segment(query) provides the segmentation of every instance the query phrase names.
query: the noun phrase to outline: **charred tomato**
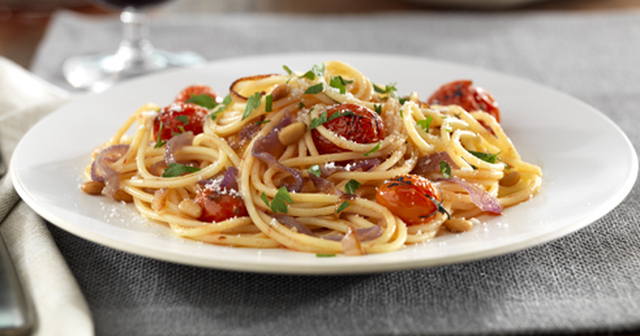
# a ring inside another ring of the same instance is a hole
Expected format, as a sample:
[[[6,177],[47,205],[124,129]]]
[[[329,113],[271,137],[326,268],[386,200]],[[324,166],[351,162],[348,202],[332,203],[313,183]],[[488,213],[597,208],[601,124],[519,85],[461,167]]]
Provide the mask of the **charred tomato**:
[[[326,110],[329,120],[333,114],[338,113],[353,112],[328,121],[322,125],[335,134],[351,141],[362,144],[375,143],[384,139],[385,135],[385,129],[381,117],[376,113],[365,107],[354,104],[339,104],[331,106]],[[326,154],[344,152],[349,151],[336,145],[320,134],[319,130],[313,129],[312,135],[315,146],[320,154]]]
[[[200,221],[207,222],[219,222],[236,217],[248,216],[247,211],[243,201],[239,194],[233,189],[223,188],[225,189],[215,189],[205,188],[194,197],[194,201],[202,207],[202,214],[199,219]]]
[[[206,95],[212,98],[214,102],[219,103],[220,101],[218,94],[210,87],[206,85],[192,85],[182,90],[175,98],[173,102],[182,103],[186,103],[191,97],[202,95]]]
[[[491,93],[480,87],[473,85],[472,80],[458,80],[443,85],[434,93],[430,97],[427,102],[428,104],[449,105],[458,105],[468,111],[473,111],[480,110],[491,114],[499,123],[500,117],[498,105]]]
[[[443,197],[440,189],[427,179],[416,175],[406,174],[394,178],[386,182],[378,188],[376,196],[376,202],[384,206],[388,209],[395,215],[399,217],[409,225],[416,225],[428,222],[435,217],[436,212],[443,211],[440,204]]]
[[[175,135],[185,132],[192,131],[196,135],[203,132],[203,125],[209,111],[205,108],[194,104],[176,103],[172,103],[160,111],[154,121],[154,138],[157,139],[159,132],[161,141],[166,141]]]

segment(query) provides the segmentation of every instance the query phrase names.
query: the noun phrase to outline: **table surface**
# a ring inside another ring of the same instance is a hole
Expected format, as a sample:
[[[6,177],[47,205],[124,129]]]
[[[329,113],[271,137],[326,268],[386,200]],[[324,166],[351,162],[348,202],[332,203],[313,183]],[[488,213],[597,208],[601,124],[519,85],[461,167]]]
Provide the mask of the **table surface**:
[[[264,0],[260,1],[244,0],[221,0],[217,1],[199,0],[182,0],[173,2],[153,10],[156,15],[173,12],[224,13],[229,12],[282,13],[310,13],[317,14],[404,11],[450,11],[455,9],[419,4],[414,1],[362,0],[326,0],[322,2],[289,0]],[[0,55],[12,60],[28,69],[36,49],[44,35],[52,11],[58,8],[64,8],[83,13],[99,16],[115,15],[103,9],[89,5],[81,0],[30,0],[15,2],[0,0]],[[640,8],[640,1],[636,0],[549,0],[513,8],[501,9],[501,11],[521,12],[532,11],[598,11]]]

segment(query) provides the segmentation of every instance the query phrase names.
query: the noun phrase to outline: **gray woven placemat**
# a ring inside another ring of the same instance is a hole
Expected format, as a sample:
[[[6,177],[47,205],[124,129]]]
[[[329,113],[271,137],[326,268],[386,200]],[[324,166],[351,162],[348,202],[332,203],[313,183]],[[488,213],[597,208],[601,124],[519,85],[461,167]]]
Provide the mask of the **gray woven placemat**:
[[[51,232],[78,281],[91,308],[98,335],[395,335],[631,332],[640,332],[640,271],[639,188],[637,183],[625,201],[609,214],[584,229],[553,242],[511,254],[480,261],[428,269],[360,276],[316,277],[267,275],[211,270],[167,263],[128,254],[88,242],[50,225]],[[637,149],[640,142],[640,56],[640,11],[590,14],[552,13],[434,13],[343,16],[259,16],[250,14],[158,17],[152,23],[152,39],[157,47],[174,50],[191,49],[211,59],[291,51],[364,51],[416,55],[482,66],[524,77],[571,94],[598,108],[624,129]],[[114,20],[92,21],[64,12],[55,17],[31,68],[36,74],[63,86],[60,67],[65,58],[79,53],[99,51],[118,44],[119,28]],[[603,153],[593,153],[605,160],[616,160]]]

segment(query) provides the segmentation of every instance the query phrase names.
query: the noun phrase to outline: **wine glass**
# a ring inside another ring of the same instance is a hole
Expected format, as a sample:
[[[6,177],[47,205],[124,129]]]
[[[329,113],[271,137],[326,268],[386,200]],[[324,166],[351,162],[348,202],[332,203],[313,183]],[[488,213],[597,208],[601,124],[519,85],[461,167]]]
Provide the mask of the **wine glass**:
[[[121,9],[120,19],[123,24],[123,38],[117,51],[113,53],[72,57],[64,62],[62,71],[67,81],[74,87],[78,89],[87,90],[98,92],[106,89],[117,82],[141,75],[172,67],[196,65],[205,62],[204,57],[192,52],[171,53],[154,48],[147,38],[148,34],[148,24],[146,16],[142,10],[148,7],[163,3],[169,0],[93,0],[111,7],[115,7]]]

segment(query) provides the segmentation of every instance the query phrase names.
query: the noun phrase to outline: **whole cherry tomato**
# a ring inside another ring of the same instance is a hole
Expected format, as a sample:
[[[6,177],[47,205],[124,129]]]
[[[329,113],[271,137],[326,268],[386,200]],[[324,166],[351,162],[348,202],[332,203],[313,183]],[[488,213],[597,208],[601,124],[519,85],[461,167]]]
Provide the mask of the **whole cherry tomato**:
[[[395,215],[399,217],[409,225],[416,225],[428,222],[435,217],[436,212],[441,211],[438,204],[442,202],[442,195],[439,189],[427,179],[416,175],[406,174],[394,178],[386,182],[378,188],[376,196],[376,202],[384,206],[388,209]]]
[[[203,94],[213,98],[214,102],[218,103],[220,102],[218,94],[210,87],[206,85],[192,85],[182,90],[175,98],[173,102],[180,102],[185,103],[190,98],[194,96],[202,95]]]
[[[203,125],[209,111],[205,108],[194,104],[176,103],[172,103],[160,111],[154,121],[154,139],[158,139],[158,134],[162,128],[160,139],[165,142],[176,134],[191,131],[196,135],[203,132]]]
[[[499,123],[500,117],[498,105],[491,93],[480,87],[474,86],[471,80],[460,80],[445,84],[438,89],[427,101],[428,104],[449,105],[458,105],[468,111],[473,111],[480,110],[491,114]]]
[[[381,117],[376,113],[365,107],[354,104],[339,104],[331,106],[326,110],[328,119],[335,113],[344,113],[348,111],[354,112],[353,114],[341,116],[324,123],[323,126],[337,135],[345,138],[351,141],[362,144],[375,143],[384,139],[385,135],[385,129]],[[319,131],[315,129],[312,132],[313,141],[320,154],[324,154],[344,152],[349,151],[339,147],[321,135]]]
[[[199,219],[200,221],[207,222],[220,222],[232,218],[246,216],[248,215],[246,208],[242,199],[234,189],[213,189],[205,188],[194,198],[194,202],[200,205],[202,209],[202,214]]]

